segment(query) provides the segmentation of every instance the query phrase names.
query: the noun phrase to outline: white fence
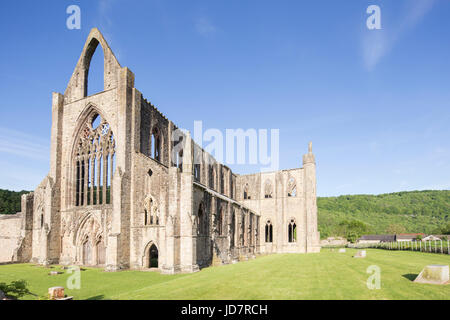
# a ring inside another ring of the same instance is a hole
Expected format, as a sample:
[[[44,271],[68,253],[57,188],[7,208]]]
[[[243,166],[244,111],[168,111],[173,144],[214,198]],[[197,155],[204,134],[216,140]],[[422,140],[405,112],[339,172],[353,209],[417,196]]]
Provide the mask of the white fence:
[[[432,240],[428,241],[407,241],[387,242],[367,244],[357,244],[350,246],[356,248],[374,248],[390,250],[416,251],[423,252],[435,253],[446,254],[450,254],[450,241],[446,240]]]

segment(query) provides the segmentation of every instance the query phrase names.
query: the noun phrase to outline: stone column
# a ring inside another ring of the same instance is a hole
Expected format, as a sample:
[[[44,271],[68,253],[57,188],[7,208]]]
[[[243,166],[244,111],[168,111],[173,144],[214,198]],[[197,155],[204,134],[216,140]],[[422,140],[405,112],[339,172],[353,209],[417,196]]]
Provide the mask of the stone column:
[[[180,205],[180,219],[181,223],[180,228],[180,264],[183,272],[194,272],[199,270],[196,255],[196,240],[197,235],[194,232],[193,227],[195,218],[193,204],[193,184],[194,180],[193,173],[193,145],[190,133],[186,133],[183,151],[183,161],[182,165],[183,169],[181,176]]]
[[[132,114],[135,107],[133,103],[134,74],[128,68],[124,67],[119,70],[118,80],[117,97],[118,108],[117,115],[117,132],[115,133],[116,145],[116,170],[112,184],[113,198],[113,208],[111,222],[111,231],[108,238],[107,254],[106,259],[108,271],[115,271],[124,268],[128,268],[130,263],[130,235],[131,187],[132,182],[131,169],[131,165],[132,161],[131,154],[134,147],[130,138],[132,135]]]
[[[316,190],[316,167],[314,154],[312,152],[312,144],[310,141],[308,153],[303,156],[304,180],[304,189],[305,211],[305,235],[304,235],[306,243],[305,248],[305,252],[319,252],[320,250],[319,236],[317,228],[317,213]]]

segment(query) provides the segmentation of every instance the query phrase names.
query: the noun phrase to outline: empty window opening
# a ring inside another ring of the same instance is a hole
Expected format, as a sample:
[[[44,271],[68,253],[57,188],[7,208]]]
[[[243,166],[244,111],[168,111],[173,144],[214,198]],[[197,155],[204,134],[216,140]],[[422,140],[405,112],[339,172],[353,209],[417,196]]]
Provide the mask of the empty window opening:
[[[155,127],[152,132],[151,139],[151,158],[152,158],[158,161],[161,161],[161,138],[160,131]]]
[[[75,188],[75,206],[98,205],[111,203],[111,186],[115,168],[115,139],[108,123],[101,118],[98,114],[94,114],[81,130],[80,135],[77,140],[78,142],[75,155],[75,180],[74,184]]]
[[[265,227],[265,242],[270,243],[274,242],[273,241],[273,228],[272,224],[270,220],[268,220]]]
[[[293,243],[291,242],[296,242],[297,236],[296,224],[294,219],[291,219],[288,226],[288,242]]]
[[[223,209],[220,209],[218,216],[217,225],[218,234],[221,236],[223,235]]]
[[[97,93],[104,91],[104,54],[101,46],[98,45],[98,41],[94,39],[89,50],[93,50],[91,49],[95,46],[93,54],[89,52],[86,58],[86,62],[88,62],[87,71],[85,94],[86,96],[90,96]],[[90,62],[89,59],[89,54],[91,54]]]
[[[201,170],[200,164],[194,164],[194,178],[198,181],[200,181],[200,168]]]
[[[247,183],[244,187],[244,200],[250,199],[249,189],[249,185]]]
[[[270,180],[266,181],[265,186],[265,196],[266,200],[268,198],[272,198],[272,185],[270,181],[268,181]]]
[[[296,197],[297,193],[296,183],[294,178],[290,178],[288,182],[288,188],[287,186],[288,192],[288,197]]]

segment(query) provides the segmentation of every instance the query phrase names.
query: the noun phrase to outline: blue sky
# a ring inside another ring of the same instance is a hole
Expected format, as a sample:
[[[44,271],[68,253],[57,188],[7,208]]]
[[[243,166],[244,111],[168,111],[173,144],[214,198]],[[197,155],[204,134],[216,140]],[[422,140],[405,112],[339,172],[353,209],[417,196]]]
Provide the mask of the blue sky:
[[[300,167],[308,142],[312,141],[317,164],[319,196],[368,193],[373,194],[405,190],[450,189],[450,1],[429,0],[275,1],[248,0],[180,1],[2,1],[0,5],[0,34],[3,47],[0,51],[0,188],[33,190],[48,173],[52,91],[63,93],[91,27],[98,27],[104,35],[122,66],[128,66],[136,75],[136,87],[171,120],[181,127],[192,129],[194,120],[202,120],[204,128],[280,129],[280,169]],[[66,8],[73,3],[81,7],[81,30],[68,30]],[[374,4],[381,7],[381,30],[367,30],[367,7]],[[101,90],[95,71],[101,68],[101,50],[97,51],[92,64],[91,90]],[[238,173],[256,172],[258,167],[233,165],[233,170]]]

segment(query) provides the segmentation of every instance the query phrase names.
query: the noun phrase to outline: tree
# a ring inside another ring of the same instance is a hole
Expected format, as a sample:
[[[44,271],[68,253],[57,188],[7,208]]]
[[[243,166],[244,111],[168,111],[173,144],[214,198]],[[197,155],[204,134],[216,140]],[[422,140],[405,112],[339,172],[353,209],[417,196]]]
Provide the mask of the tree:
[[[19,281],[14,281],[9,284],[4,283],[0,283],[0,291],[2,291],[5,295],[6,296],[11,298],[18,299],[26,295],[31,293],[27,287],[27,282],[24,280],[17,280]]]
[[[404,233],[406,232],[406,228],[404,226],[397,224],[392,224],[387,227],[386,232],[389,234],[399,234]]]

